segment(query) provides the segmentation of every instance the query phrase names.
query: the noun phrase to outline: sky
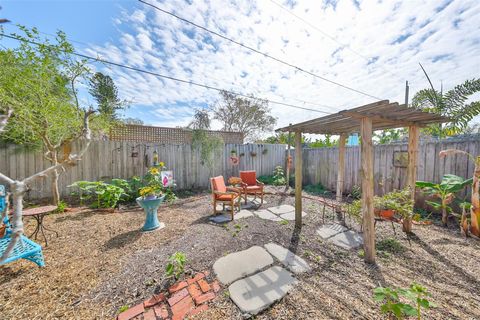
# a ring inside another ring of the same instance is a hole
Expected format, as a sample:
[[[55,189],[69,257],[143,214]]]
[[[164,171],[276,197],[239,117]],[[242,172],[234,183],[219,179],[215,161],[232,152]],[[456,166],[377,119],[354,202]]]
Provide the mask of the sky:
[[[249,0],[227,1],[214,0],[166,1],[144,0],[163,9],[288,63],[332,81],[379,98],[404,103],[405,81],[409,81],[411,97],[419,90],[429,86],[419,64],[424,66],[437,89],[447,90],[460,83],[480,76],[480,2],[473,0],[399,1],[319,0]],[[317,78],[258,54],[188,24],[138,1],[72,1],[11,1],[1,1],[0,18],[7,18],[12,22],[3,26],[6,33],[18,32],[15,24],[37,27],[44,37],[50,37],[58,30],[63,30],[79,52],[137,68],[224,89],[320,111],[325,113],[303,110],[271,103],[270,107],[279,127],[372,102],[376,99]],[[124,116],[139,118],[147,124],[168,127],[185,126],[190,122],[195,109],[213,107],[219,100],[219,92],[120,68],[97,63],[91,65],[92,69],[110,75],[116,83],[121,97],[132,102]],[[14,41],[1,39],[2,46],[15,47]],[[220,123],[213,122],[214,129],[220,129]],[[91,98],[85,95],[85,103],[92,103]]]

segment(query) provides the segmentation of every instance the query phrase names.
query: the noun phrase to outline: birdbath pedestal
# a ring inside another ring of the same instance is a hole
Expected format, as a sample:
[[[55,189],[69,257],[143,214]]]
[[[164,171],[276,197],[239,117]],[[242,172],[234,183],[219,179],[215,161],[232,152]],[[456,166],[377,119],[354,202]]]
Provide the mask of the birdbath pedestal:
[[[152,231],[158,229],[164,228],[165,224],[158,221],[157,211],[160,205],[164,201],[165,195],[161,196],[161,197],[153,199],[143,199],[140,197],[136,199],[137,203],[144,209],[146,215],[145,222],[144,226],[142,227],[142,231],[146,232],[147,231]]]

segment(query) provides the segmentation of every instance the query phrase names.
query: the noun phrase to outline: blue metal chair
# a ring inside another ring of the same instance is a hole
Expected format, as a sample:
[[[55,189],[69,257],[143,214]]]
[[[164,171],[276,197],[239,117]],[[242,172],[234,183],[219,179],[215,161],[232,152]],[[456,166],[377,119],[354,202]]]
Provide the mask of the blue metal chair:
[[[45,265],[43,256],[42,251],[42,247],[38,244],[29,239],[22,234],[19,240],[10,254],[5,261],[0,264],[6,264],[15,261],[19,259],[26,259],[31,261],[35,263],[40,267],[44,267]],[[8,213],[4,218],[3,222],[6,226],[6,232],[4,236],[0,240],[0,256],[2,256],[5,251],[12,240],[11,234],[12,232],[11,225],[8,218]],[[3,185],[0,185],[0,213],[9,208],[6,208],[6,203],[5,199],[6,195],[5,188]]]

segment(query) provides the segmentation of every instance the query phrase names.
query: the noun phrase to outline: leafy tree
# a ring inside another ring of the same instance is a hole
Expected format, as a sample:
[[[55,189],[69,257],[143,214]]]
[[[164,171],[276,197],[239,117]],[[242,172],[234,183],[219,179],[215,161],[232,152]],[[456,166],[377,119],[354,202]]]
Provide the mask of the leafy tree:
[[[56,36],[55,43],[41,39],[37,30],[20,27],[24,35],[14,35],[23,40],[17,48],[13,49],[0,50],[0,111],[5,114],[9,110],[12,114],[1,137],[7,141],[28,146],[44,146],[44,156],[54,167],[69,157],[72,143],[84,136],[85,122],[88,121],[95,130],[101,130],[108,126],[108,122],[102,115],[94,115],[95,110],[81,106],[77,94],[77,82],[89,74],[89,70],[86,66],[86,61],[77,61],[72,54],[74,49],[68,42],[64,33],[59,31]],[[60,172],[57,168],[50,171],[53,202],[58,205],[59,199],[58,180]]]
[[[434,87],[422,65],[421,66],[430,84],[431,88],[421,90],[415,94],[412,100],[412,106],[418,109],[443,115],[454,120],[446,125],[434,124],[423,130],[432,135],[441,137],[451,135],[462,133],[464,129],[468,128],[468,123],[476,116],[480,114],[480,101],[467,102],[469,97],[480,91],[480,79],[475,79],[467,80],[462,84],[458,85],[444,94],[443,90],[437,91]]]
[[[295,144],[294,139],[294,135],[292,132],[289,136],[289,134],[284,132],[281,132],[274,135],[275,136],[270,136],[262,140],[258,140],[259,143],[278,144],[286,144],[290,143],[290,145],[294,146]],[[303,135],[302,136],[302,141],[301,139],[302,144],[308,143],[308,139]]]
[[[98,112],[106,117],[111,121],[118,121],[118,111],[125,110],[127,106],[127,101],[119,99],[118,94],[118,90],[112,78],[111,77],[100,72],[96,72],[89,80],[90,87],[89,92],[94,98],[97,102],[98,106]]]
[[[271,110],[268,105],[267,101],[256,98],[253,96],[247,99],[222,90],[221,95],[222,101],[212,108],[214,119],[219,120],[223,126],[223,130],[242,132],[246,141],[255,141],[261,133],[272,131],[276,122],[276,118],[270,115]]]
[[[190,128],[198,130],[209,130],[210,128],[210,118],[207,110],[200,109],[196,109],[194,115],[193,119],[188,126]]]
[[[402,139],[408,135],[408,133],[406,129],[402,128],[400,129],[387,129],[379,131],[374,133],[374,138],[377,142],[379,144],[388,144]]]
[[[311,148],[318,148],[329,147],[333,147],[338,145],[338,139],[333,139],[332,136],[327,134],[324,139],[317,139],[313,142],[311,142],[307,145]]]

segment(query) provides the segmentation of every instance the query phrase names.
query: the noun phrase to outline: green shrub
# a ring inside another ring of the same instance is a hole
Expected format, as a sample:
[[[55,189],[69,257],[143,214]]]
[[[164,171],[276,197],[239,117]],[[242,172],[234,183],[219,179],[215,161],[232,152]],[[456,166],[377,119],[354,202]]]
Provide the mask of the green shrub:
[[[68,204],[65,201],[61,200],[60,200],[57,206],[57,209],[53,212],[56,213],[61,213],[65,212],[65,209],[68,208]]]
[[[303,188],[304,191],[310,194],[317,195],[323,195],[330,194],[330,191],[325,188],[320,182],[319,184],[313,185],[307,185],[304,187]]]
[[[425,288],[413,282],[408,289],[404,289],[400,288],[394,289],[387,287],[378,287],[374,289],[374,301],[383,303],[380,307],[382,313],[386,314],[390,317],[393,316],[397,319],[404,319],[404,317],[414,316],[421,320],[421,308],[428,309],[436,305],[427,299],[431,296]],[[401,300],[402,297],[411,303],[406,303]]]
[[[177,281],[184,273],[185,265],[187,260],[186,255],[182,252],[176,252],[168,258],[168,262],[166,266],[165,273],[167,277],[171,277],[173,276]]]
[[[90,207],[95,208],[114,208],[117,204],[120,199],[125,193],[124,189],[118,186],[100,181],[93,182],[87,181],[78,181],[73,184],[67,187],[73,187],[78,188],[79,191],[78,194],[80,198],[80,202],[82,205],[86,201]]]

